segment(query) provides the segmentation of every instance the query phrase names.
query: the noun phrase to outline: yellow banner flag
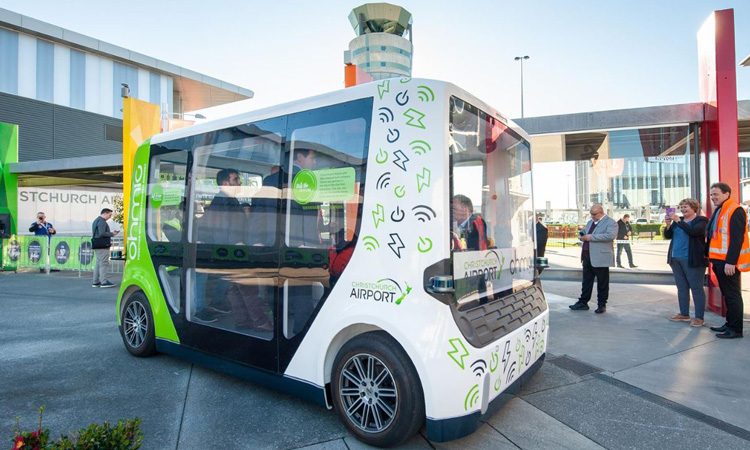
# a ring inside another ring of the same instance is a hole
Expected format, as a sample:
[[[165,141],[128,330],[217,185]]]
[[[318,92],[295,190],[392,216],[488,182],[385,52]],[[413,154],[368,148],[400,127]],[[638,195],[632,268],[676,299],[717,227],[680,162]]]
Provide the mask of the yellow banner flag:
[[[127,239],[129,205],[130,205],[132,173],[136,151],[141,143],[161,131],[160,116],[160,106],[129,97],[125,97],[123,101],[123,216],[124,220],[123,239]]]

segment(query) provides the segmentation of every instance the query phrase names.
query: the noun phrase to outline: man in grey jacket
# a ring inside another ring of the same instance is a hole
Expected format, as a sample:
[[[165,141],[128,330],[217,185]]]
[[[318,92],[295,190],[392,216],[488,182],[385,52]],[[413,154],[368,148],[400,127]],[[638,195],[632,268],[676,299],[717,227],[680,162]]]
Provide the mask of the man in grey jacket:
[[[111,231],[107,222],[112,216],[113,212],[110,208],[103,208],[100,214],[92,224],[92,246],[95,252],[96,260],[93,276],[92,287],[110,288],[116,286],[108,280],[108,276],[110,265],[110,256],[111,238],[117,234],[120,230]]]
[[[581,258],[583,270],[582,281],[582,291],[578,301],[574,304],[569,306],[571,310],[589,310],[588,303],[592,294],[594,279],[597,283],[597,294],[598,308],[594,311],[598,314],[605,313],[609,290],[609,267],[614,266],[614,255],[613,242],[617,235],[618,229],[617,223],[605,214],[601,204],[594,204],[590,210],[591,218],[582,231],[579,239],[583,242]]]

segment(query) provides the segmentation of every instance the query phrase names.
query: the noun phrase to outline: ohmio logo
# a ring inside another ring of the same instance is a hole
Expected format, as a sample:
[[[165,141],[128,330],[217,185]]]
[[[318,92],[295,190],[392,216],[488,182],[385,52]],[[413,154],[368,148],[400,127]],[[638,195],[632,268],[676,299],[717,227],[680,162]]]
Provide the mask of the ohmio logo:
[[[131,202],[129,210],[129,217],[127,235],[127,242],[126,244],[128,259],[139,259],[139,248],[138,243],[141,237],[141,229],[145,204],[145,198],[146,166],[144,164],[134,166],[134,172],[131,196]]]

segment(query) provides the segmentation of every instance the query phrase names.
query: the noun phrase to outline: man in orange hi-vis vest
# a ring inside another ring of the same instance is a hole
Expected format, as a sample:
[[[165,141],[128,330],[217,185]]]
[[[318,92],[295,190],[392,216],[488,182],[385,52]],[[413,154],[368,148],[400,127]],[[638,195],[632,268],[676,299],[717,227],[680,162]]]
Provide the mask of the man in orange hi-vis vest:
[[[711,330],[718,332],[717,337],[724,339],[742,338],[743,334],[743,300],[741,295],[740,278],[740,272],[750,271],[750,246],[748,242],[747,225],[747,214],[739,204],[731,198],[731,187],[725,183],[720,182],[710,185],[710,199],[715,209],[708,226],[707,234],[708,246],[707,244],[708,257],[712,265],[727,306],[726,323],[720,327],[711,327]]]

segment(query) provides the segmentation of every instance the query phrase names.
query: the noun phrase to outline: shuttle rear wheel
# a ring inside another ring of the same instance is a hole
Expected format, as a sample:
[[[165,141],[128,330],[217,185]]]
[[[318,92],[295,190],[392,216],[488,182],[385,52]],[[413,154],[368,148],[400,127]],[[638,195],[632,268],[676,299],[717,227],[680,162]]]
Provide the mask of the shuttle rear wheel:
[[[153,318],[149,302],[144,293],[139,291],[129,295],[123,304],[120,330],[123,341],[127,350],[135,356],[143,357],[152,355],[156,353],[155,344],[155,336]]]

